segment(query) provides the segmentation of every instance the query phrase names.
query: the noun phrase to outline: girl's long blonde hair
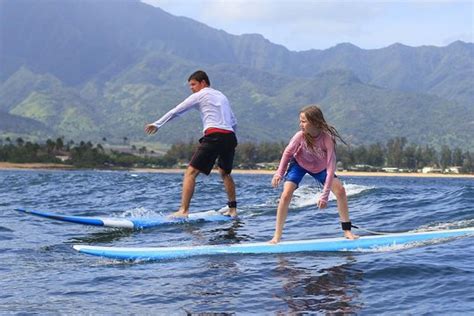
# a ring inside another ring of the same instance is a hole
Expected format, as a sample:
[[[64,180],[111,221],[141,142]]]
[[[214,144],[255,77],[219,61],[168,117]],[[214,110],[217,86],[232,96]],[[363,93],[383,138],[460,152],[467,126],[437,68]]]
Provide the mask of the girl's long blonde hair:
[[[332,137],[335,144],[338,138],[342,143],[347,144],[342,138],[338,132],[335,127],[332,126],[327,123],[321,110],[317,105],[309,105],[301,109],[300,113],[304,113],[306,118],[310,123],[310,124],[321,130],[321,131],[329,133]],[[304,133],[304,138],[309,148],[314,148],[314,138],[308,133]]]

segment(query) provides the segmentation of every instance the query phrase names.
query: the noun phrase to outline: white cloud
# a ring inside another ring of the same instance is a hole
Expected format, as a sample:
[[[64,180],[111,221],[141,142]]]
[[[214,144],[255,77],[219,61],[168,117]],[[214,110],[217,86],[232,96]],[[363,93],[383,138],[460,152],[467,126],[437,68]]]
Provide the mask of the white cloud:
[[[467,2],[448,0],[401,0],[397,1],[349,0],[326,1],[310,0],[188,0],[143,0],[143,2],[155,5],[172,14],[180,16],[186,16],[218,29],[222,29],[231,34],[260,33],[274,43],[281,44],[293,50],[302,50],[314,48],[324,49],[342,42],[350,42],[363,48],[379,48],[398,42],[410,45],[445,45],[448,38],[473,41],[474,2]],[[463,38],[456,38],[462,34]]]

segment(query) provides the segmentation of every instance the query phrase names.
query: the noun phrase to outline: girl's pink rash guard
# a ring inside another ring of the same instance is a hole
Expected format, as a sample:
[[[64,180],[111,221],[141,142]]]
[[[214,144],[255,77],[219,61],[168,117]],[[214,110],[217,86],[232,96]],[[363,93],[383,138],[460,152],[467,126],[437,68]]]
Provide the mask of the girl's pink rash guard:
[[[277,171],[277,173],[282,179],[287,169],[291,158],[294,158],[299,165],[306,170],[312,173],[318,173],[326,169],[327,170],[327,174],[321,198],[321,199],[327,203],[336,168],[336,161],[334,141],[331,135],[325,132],[321,132],[318,136],[314,137],[314,148],[310,148],[309,149],[303,136],[303,132],[299,130],[293,137],[285,149]]]

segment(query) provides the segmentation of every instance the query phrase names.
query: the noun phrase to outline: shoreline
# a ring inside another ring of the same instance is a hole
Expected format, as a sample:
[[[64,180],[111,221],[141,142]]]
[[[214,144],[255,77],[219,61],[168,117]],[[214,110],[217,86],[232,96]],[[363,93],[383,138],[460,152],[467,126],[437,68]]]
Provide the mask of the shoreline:
[[[0,162],[0,170],[37,170],[41,169],[46,170],[73,170],[76,169],[72,166],[62,164],[50,163],[18,163],[4,162]]]
[[[341,176],[354,176],[377,177],[411,177],[434,178],[474,178],[474,174],[451,174],[429,173],[406,173],[368,172],[344,171],[338,171],[337,174]],[[67,165],[50,163],[20,163],[0,162],[0,170],[64,170],[68,171],[75,170],[82,170],[82,169]],[[165,168],[161,169],[147,168],[132,168],[128,169],[124,168],[116,169],[107,168],[98,170],[126,171],[140,173],[184,173],[185,169],[181,169]],[[273,170],[235,169],[231,172],[234,174],[248,174],[263,175],[267,174],[272,175],[276,172]],[[212,173],[217,173],[217,171],[213,169]]]

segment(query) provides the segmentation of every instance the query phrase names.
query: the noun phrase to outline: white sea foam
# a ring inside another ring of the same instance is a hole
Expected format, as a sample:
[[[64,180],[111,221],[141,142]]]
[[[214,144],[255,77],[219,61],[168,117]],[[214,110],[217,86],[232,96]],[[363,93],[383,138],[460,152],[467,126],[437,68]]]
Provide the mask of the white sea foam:
[[[412,242],[400,244],[396,244],[396,243],[390,245],[380,246],[376,246],[369,248],[364,248],[354,249],[350,251],[361,252],[369,253],[378,252],[389,252],[396,251],[405,250],[413,248],[420,247],[432,244],[439,242],[439,240],[433,239],[433,240],[418,242]]]
[[[290,207],[297,207],[295,208],[310,206],[315,205],[317,201],[321,195],[321,189],[317,187],[313,186],[306,185],[302,185],[295,191]],[[375,187],[353,184],[344,184],[346,191],[347,197],[353,196],[359,194],[364,191],[369,190]],[[337,199],[332,192],[331,192],[329,196],[329,201],[333,201]]]
[[[171,214],[169,213],[162,213],[164,212],[150,210],[143,207],[140,207],[132,209],[123,211],[119,216],[119,217],[126,218],[154,218],[158,217],[167,216]],[[202,215],[203,213],[207,213],[209,215],[214,215],[228,211],[228,207],[226,206],[222,208],[216,211],[217,210],[207,210],[195,211]],[[196,212],[192,212],[191,215],[195,213]]]
[[[421,226],[417,229],[413,231],[415,232],[434,231],[440,230],[455,229],[457,229],[469,227],[473,227],[474,225],[474,219],[469,219],[471,220],[462,220],[453,222],[441,223],[430,224]]]
[[[301,185],[294,193],[290,206],[292,208],[298,208],[315,205],[321,194],[321,188],[313,185]],[[144,218],[147,217],[157,217],[167,215],[161,212],[150,210],[143,207],[139,207],[123,211],[119,216],[124,217]],[[347,197],[353,196],[374,188],[373,186],[368,186],[353,184],[344,184],[346,191]],[[277,207],[279,199],[275,199],[269,199],[264,203],[252,205],[247,205],[247,208],[253,209],[261,207]],[[227,211],[229,207],[225,206],[221,208],[213,211],[222,212]],[[328,199],[333,201],[337,199],[331,191]],[[246,211],[242,209],[238,209],[238,213],[242,215]]]
[[[120,217],[127,217],[125,218],[132,217],[137,218],[154,217],[161,216],[165,215],[163,213],[147,209],[143,207],[137,207],[139,208],[135,208],[123,211]]]

